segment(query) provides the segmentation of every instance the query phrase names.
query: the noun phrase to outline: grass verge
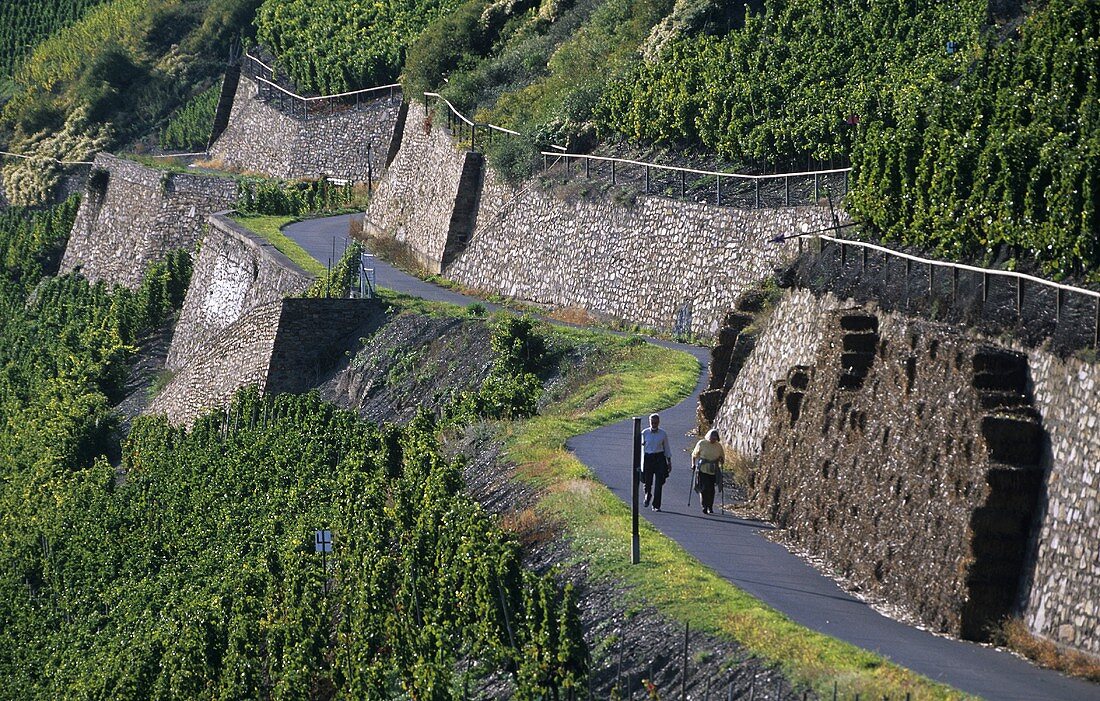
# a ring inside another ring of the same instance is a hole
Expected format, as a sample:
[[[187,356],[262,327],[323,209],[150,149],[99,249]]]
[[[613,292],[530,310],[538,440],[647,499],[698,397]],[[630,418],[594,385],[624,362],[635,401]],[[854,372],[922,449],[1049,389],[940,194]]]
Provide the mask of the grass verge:
[[[296,217],[282,216],[232,216],[232,220],[248,229],[266,240],[298,266],[309,273],[319,277],[326,273],[325,267],[311,256],[295,242],[282,232],[282,227],[300,220]]]
[[[674,620],[691,623],[692,629],[736,640],[750,652],[781,667],[795,683],[812,687],[824,698],[831,697],[834,681],[844,697],[903,698],[907,692],[922,701],[972,698],[852,645],[804,628],[717,576],[676,544],[643,521],[643,561],[634,567],[629,564],[630,521],[628,507],[603,486],[564,446],[567,439],[629,416],[649,413],[653,408],[673,405],[693,391],[698,374],[698,363],[688,355],[631,340],[591,334],[602,345],[611,344],[613,361],[599,377],[592,378],[539,416],[507,429],[507,455],[517,466],[517,478],[540,486],[542,495],[536,510],[540,518],[563,524],[576,557],[586,562],[591,576],[606,577],[626,584],[628,605],[653,606]],[[589,332],[560,330],[581,335]]]

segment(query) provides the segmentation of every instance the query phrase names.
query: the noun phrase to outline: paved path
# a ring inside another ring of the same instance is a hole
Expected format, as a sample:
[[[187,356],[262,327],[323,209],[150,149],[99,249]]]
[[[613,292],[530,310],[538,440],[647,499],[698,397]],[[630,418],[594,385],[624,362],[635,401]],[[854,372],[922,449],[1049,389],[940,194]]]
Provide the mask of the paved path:
[[[697,495],[687,507],[690,478],[689,452],[694,443],[696,399],[706,379],[709,349],[658,341],[663,346],[685,351],[699,359],[702,370],[697,390],[682,403],[662,411],[662,427],[668,430],[675,454],[673,472],[664,489],[661,513],[642,511],[645,518],[721,576],[805,626],[878,653],[925,676],[994,701],[1100,701],[1100,686],[1039,668],[1011,654],[975,644],[942,638],[897,622],[880,615],[782,547],[760,535],[770,525],[720,514],[702,515]],[[629,504],[632,423],[629,419],[569,440],[568,447],[616,494]],[[294,224],[284,231],[318,260],[328,260],[334,235],[343,241],[351,215]],[[409,276],[379,261],[376,265],[377,285],[427,299],[466,304],[477,301]]]

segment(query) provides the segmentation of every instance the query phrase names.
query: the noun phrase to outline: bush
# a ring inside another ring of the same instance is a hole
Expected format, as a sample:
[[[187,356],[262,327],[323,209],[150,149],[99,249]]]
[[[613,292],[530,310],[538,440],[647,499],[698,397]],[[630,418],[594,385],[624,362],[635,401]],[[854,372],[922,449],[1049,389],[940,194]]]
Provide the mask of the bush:
[[[494,140],[485,150],[488,162],[508,183],[517,184],[530,177],[537,167],[540,157],[540,151],[538,147],[526,138],[504,135],[498,135]]]

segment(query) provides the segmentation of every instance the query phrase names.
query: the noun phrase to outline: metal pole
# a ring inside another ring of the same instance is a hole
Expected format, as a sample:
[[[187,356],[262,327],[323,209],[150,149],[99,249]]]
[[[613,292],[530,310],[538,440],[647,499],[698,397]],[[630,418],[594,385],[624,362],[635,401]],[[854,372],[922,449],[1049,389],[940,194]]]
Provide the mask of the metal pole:
[[[611,160],[611,173],[612,185],[616,185],[616,162]]]
[[[758,210],[761,206],[760,201],[760,180],[758,179],[754,179],[755,191],[755,206]]]
[[[983,303],[987,301],[988,297],[988,273],[982,272],[982,299]]]
[[[1100,298],[1096,298],[1094,317],[1094,336],[1093,349],[1100,349]]]
[[[682,676],[681,697],[681,701],[686,701],[687,697],[686,692],[688,664],[688,649],[690,630],[690,624],[685,622],[685,632],[682,661]]]
[[[1063,292],[1061,288],[1056,288],[1056,324],[1060,323],[1060,318],[1063,299]]]
[[[686,194],[686,177],[684,171],[680,171],[680,195],[683,200]]]
[[[590,176],[590,166],[591,160],[587,156],[584,160],[585,168],[585,177],[587,180]]]
[[[784,180],[784,200],[785,206],[790,207],[790,200],[789,177],[785,175]]]
[[[720,176],[716,176],[716,205],[721,206],[721,181]]]
[[[1017,313],[1018,317],[1021,316],[1022,310],[1023,284],[1023,279],[1017,276],[1016,299],[1016,303]]]
[[[814,177],[814,203],[816,204],[819,199],[819,174],[815,172]]]
[[[645,193],[648,195],[650,191],[651,173],[651,167],[648,165],[646,165],[646,172]]]
[[[640,560],[639,509],[639,468],[641,460],[641,417],[633,417],[633,444],[631,468],[632,535],[631,550],[631,564],[638,564]]]

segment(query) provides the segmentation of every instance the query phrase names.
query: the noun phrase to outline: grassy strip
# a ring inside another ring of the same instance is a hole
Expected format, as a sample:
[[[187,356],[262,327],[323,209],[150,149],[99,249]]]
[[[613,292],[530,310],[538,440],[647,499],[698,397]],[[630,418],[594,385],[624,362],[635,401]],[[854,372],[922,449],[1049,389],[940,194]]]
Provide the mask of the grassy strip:
[[[326,273],[325,266],[318,262],[296,243],[281,231],[284,226],[300,220],[296,217],[284,216],[232,216],[232,220],[268,241],[278,250],[285,255],[294,263],[307,272],[318,277]]]
[[[602,345],[611,344],[616,360],[601,374],[537,417],[512,428],[507,445],[508,456],[518,467],[518,477],[542,487],[543,494],[537,509],[540,517],[564,524],[576,556],[587,563],[592,576],[611,578],[628,584],[627,603],[632,606],[653,606],[674,619],[691,623],[693,629],[736,640],[753,654],[780,665],[795,682],[813,687],[823,698],[831,697],[834,681],[848,699],[858,692],[863,698],[902,697],[908,692],[921,701],[970,697],[847,643],[804,628],[717,576],[676,544],[643,521],[643,562],[636,566],[629,565],[630,520],[628,507],[593,477],[588,469],[563,447],[567,439],[621,419],[674,404],[692,392],[698,373],[698,363],[686,354],[621,339],[592,335]]]

